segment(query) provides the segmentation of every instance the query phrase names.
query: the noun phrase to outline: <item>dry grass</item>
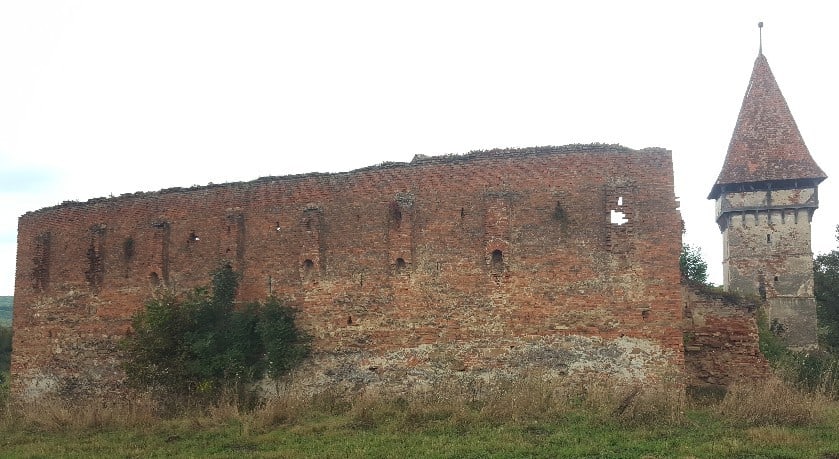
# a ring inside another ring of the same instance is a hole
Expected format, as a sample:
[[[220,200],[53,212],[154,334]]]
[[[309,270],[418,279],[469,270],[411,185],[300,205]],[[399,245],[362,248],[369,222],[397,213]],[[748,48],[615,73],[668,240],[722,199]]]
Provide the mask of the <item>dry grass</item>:
[[[34,402],[8,403],[4,409],[0,411],[0,428],[6,429],[13,428],[35,429],[50,432],[73,430],[90,430],[154,425],[161,419],[157,404],[148,397],[143,396],[133,400],[114,403],[107,403],[95,400],[83,401],[69,401],[56,398],[44,398]]]
[[[805,393],[791,386],[778,378],[772,378],[764,383],[753,385],[747,385],[741,384],[730,387],[726,395],[716,409],[716,413],[722,418],[741,424],[762,426],[767,425],[807,425],[822,421],[825,417],[828,409],[833,403],[830,399],[819,393]]]
[[[211,405],[182,412],[179,418],[197,426],[237,424],[245,431],[267,431],[278,426],[302,425],[319,418],[342,419],[349,428],[368,429],[385,427],[400,431],[410,431],[436,426],[459,429],[480,425],[551,423],[583,418],[596,423],[635,426],[675,426],[684,424],[687,398],[682,388],[665,384],[618,386],[603,379],[576,384],[536,374],[519,379],[496,382],[482,380],[454,381],[401,394],[382,393],[372,390],[350,395],[333,391],[309,394],[286,387],[280,395],[273,396],[254,406],[243,407],[234,393]],[[0,430],[27,429],[50,432],[120,428],[153,427],[168,419],[167,413],[149,397],[138,397],[118,403],[104,403],[100,401],[74,402],[46,399],[24,404],[0,403]],[[749,427],[810,425],[824,420],[828,410],[836,410],[836,403],[819,394],[804,393],[776,378],[754,386],[733,386],[718,404],[693,406],[721,420]],[[754,436],[778,436],[784,432],[759,429],[752,431]]]

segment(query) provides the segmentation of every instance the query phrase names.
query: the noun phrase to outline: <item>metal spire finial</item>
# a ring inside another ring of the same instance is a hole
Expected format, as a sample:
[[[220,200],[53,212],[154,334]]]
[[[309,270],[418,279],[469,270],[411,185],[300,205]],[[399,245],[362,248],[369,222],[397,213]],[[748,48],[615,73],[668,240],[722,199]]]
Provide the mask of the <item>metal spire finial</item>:
[[[762,54],[762,33],[763,23],[762,21],[758,23],[759,33],[759,54],[763,55]]]

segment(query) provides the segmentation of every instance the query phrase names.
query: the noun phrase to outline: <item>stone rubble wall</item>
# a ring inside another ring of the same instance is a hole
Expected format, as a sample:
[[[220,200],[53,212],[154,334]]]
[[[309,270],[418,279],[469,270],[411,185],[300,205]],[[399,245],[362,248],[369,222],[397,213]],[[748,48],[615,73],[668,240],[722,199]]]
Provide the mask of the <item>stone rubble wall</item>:
[[[695,387],[716,386],[727,386],[733,383],[762,381],[771,374],[768,362],[759,349],[759,342],[757,320],[757,310],[761,303],[736,298],[732,296],[710,291],[705,287],[683,283],[684,315],[686,385]]]

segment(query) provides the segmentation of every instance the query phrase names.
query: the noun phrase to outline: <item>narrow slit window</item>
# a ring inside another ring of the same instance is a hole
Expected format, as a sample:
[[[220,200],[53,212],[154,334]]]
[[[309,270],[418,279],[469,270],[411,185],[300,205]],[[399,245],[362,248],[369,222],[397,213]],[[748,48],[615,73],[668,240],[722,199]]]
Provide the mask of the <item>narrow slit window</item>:
[[[491,268],[495,271],[501,271],[503,268],[503,254],[501,250],[495,250],[491,253]]]

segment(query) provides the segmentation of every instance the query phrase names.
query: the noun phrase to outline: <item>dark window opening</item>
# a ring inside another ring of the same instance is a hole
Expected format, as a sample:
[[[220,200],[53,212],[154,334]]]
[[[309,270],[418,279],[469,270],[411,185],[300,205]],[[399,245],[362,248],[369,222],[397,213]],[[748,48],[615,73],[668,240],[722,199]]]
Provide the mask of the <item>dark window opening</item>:
[[[465,216],[465,209],[462,207],[460,211],[460,216],[462,220]]]
[[[306,259],[303,263],[303,268],[305,271],[309,271],[313,269],[314,265],[313,261],[310,259]]]
[[[153,272],[149,274],[149,281],[152,287],[156,287],[160,285],[160,279],[157,273]]]
[[[767,234],[766,237],[766,241],[767,243],[771,243],[771,234]]]
[[[396,201],[391,201],[388,206],[389,219],[395,227],[399,227],[401,223],[402,218],[402,214],[399,203]]]
[[[195,242],[200,240],[200,239],[194,231],[191,231],[189,237],[189,241],[191,242]]]
[[[401,271],[400,272],[404,270],[406,266],[406,263],[404,259],[400,257],[396,259],[395,263],[397,271]]]
[[[496,249],[492,252],[491,257],[491,266],[494,271],[499,271],[503,269],[503,254],[501,250]]]
[[[135,242],[133,238],[129,237],[124,240],[123,245],[123,254],[126,260],[131,260],[135,254]]]
[[[554,211],[554,218],[555,220],[563,222],[567,220],[567,217],[565,209],[562,206],[560,202],[557,202]]]
[[[774,280],[776,283],[779,279],[779,278],[778,276],[774,276]]]

